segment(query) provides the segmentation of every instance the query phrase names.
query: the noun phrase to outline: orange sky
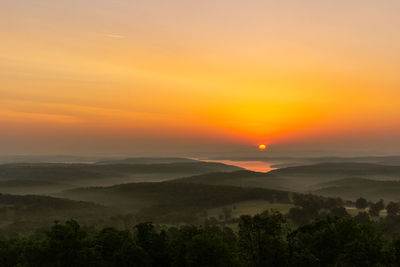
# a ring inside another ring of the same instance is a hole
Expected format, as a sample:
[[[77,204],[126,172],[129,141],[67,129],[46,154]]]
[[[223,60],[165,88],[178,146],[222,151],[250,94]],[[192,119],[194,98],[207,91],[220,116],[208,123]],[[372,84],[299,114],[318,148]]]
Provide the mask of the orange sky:
[[[252,0],[191,1],[59,0],[17,1],[3,0],[0,5],[0,144],[3,153],[13,154],[30,153],[107,153],[144,154],[159,150],[166,154],[229,151],[256,148],[259,143],[292,149],[335,149],[344,153],[369,149],[374,153],[400,153],[400,86],[400,32],[400,2],[363,0],[343,1],[270,1]]]

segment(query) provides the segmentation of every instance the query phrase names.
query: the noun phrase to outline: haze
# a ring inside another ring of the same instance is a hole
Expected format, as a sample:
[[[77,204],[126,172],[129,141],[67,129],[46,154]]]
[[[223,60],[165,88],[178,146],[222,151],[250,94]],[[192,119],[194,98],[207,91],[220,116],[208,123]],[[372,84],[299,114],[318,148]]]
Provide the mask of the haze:
[[[250,0],[246,1],[230,0],[0,0],[0,266],[88,266],[148,267],[347,266],[400,266],[400,51],[400,1],[354,0]]]
[[[399,1],[214,1],[95,1],[3,0],[0,4],[0,154],[24,154],[189,155],[232,153],[258,155],[262,153],[289,154],[395,154],[400,148],[399,98],[400,36]],[[266,143],[269,148],[263,152],[257,151],[257,144]]]

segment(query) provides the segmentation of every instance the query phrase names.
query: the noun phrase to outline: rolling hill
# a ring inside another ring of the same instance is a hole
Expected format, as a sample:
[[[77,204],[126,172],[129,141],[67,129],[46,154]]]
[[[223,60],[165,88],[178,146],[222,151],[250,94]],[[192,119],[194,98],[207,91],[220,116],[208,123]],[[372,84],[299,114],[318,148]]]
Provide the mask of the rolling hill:
[[[115,210],[97,204],[52,197],[47,196],[27,195],[22,196],[18,195],[0,194],[0,235],[7,233],[11,233],[20,234],[29,232],[52,224],[57,220],[64,220],[75,219],[91,225],[97,224],[103,220],[115,214]]]
[[[260,173],[248,171],[239,171],[227,173],[212,173],[182,178],[170,181],[171,182],[195,183],[202,184],[225,185],[230,185],[248,187],[256,187],[276,189],[302,192],[311,190],[313,186],[325,182],[352,177],[359,177],[380,180],[396,180],[400,179],[400,166],[383,165],[367,163],[320,163],[320,164],[301,166],[290,167],[274,170],[267,173]]]
[[[227,205],[242,201],[253,200],[266,200],[271,202],[284,203],[290,203],[290,192],[257,188],[249,188],[229,186],[221,186],[183,183],[179,183],[157,182],[159,183],[134,183],[117,185],[109,187],[94,187],[73,189],[64,191],[56,196],[77,200],[81,200],[99,203],[111,207],[115,207],[128,212],[138,212],[140,218],[147,220],[163,221],[164,222],[173,221],[178,222],[184,218],[181,217],[191,218],[202,210]]]
[[[164,163],[140,164],[121,163],[93,164],[76,164],[54,163],[30,163],[4,164],[0,165],[0,183],[0,192],[11,192],[16,193],[20,191],[24,193],[28,183],[32,189],[31,194],[37,194],[50,191],[46,189],[43,183],[45,182],[53,184],[52,192],[58,191],[66,189],[65,184],[71,187],[76,187],[96,185],[109,185],[133,182],[147,182],[162,181],[179,177],[212,172],[224,172],[240,170],[241,168],[220,163],[205,162],[189,160],[186,162]],[[10,186],[13,180],[18,180],[20,183],[14,183],[11,190]],[[34,185],[35,181],[38,184]]]
[[[62,190],[70,189],[75,187],[75,186],[68,184],[56,182],[49,181],[35,180],[6,180],[4,181],[0,181],[0,192],[8,194],[30,194],[34,193],[37,194],[47,194],[56,192]]]
[[[281,168],[299,166],[320,164],[321,163],[368,163],[384,165],[400,165],[400,156],[372,156],[350,157],[327,156],[323,157],[281,157],[277,156],[261,157],[239,157],[232,156],[228,157],[215,157],[209,158],[215,160],[222,160],[245,161],[261,161],[266,162],[271,164],[273,168]]]
[[[361,178],[346,178],[316,185],[313,193],[326,196],[338,196],[350,200],[354,200],[360,197],[363,197],[369,200],[376,201],[380,199],[383,199],[387,201],[400,201],[400,181],[380,181]]]
[[[187,158],[169,157],[134,157],[132,158],[128,158],[116,160],[112,160],[102,161],[96,162],[96,164],[161,164],[180,163],[187,163],[200,162],[197,160]]]
[[[244,187],[251,187],[268,188],[280,190],[287,190],[290,186],[288,181],[282,178],[266,173],[256,172],[245,170],[238,171],[230,172],[223,173],[217,172],[198,175],[176,179],[167,182],[174,183],[193,183],[198,184],[221,185],[226,185]]]

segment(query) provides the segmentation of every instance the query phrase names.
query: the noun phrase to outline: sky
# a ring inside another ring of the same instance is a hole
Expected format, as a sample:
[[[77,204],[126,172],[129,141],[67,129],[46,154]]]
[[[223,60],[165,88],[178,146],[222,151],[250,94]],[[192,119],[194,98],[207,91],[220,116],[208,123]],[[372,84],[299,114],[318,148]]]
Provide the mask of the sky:
[[[396,0],[325,0],[275,0],[220,1],[156,0],[131,1],[121,0],[1,0],[0,6],[0,154],[194,155],[212,153],[251,153],[255,155],[312,153],[344,155],[367,154],[400,154],[400,76],[398,72],[400,68],[400,2]],[[258,144],[267,144],[267,149],[260,153],[257,149]]]

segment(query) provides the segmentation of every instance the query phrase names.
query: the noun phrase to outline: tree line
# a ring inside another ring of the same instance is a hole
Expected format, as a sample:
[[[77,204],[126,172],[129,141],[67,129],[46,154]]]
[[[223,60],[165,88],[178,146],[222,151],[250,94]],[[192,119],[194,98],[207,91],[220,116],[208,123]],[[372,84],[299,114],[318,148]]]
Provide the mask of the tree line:
[[[372,222],[358,222],[351,217],[328,216],[314,220],[295,229],[291,228],[285,216],[276,211],[267,211],[254,216],[245,215],[240,217],[237,232],[228,227],[186,225],[179,227],[165,227],[158,229],[153,223],[140,223],[130,230],[118,230],[114,228],[105,228],[99,231],[89,231],[73,220],[63,223],[56,223],[41,237],[34,236],[0,241],[0,266],[161,266],[292,266],[400,266],[400,237],[385,238],[383,231]]]

